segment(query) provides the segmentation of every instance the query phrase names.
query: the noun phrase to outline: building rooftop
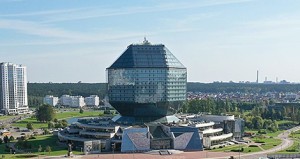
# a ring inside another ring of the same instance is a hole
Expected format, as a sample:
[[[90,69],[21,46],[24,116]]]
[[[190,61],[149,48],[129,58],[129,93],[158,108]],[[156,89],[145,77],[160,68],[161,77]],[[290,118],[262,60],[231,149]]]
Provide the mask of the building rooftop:
[[[162,44],[152,44],[147,40],[145,39],[143,43],[139,44],[132,44],[128,46],[128,47],[122,54],[108,69],[127,68],[185,68],[185,66]]]

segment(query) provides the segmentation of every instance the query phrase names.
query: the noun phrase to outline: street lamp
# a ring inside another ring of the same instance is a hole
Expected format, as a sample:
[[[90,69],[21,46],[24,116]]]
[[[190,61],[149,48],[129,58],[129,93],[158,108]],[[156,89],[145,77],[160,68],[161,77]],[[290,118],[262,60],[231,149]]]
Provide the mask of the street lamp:
[[[241,154],[241,144],[239,142],[239,159],[240,159],[241,155],[240,152]]]
[[[114,153],[115,147],[115,143],[112,143],[112,147],[113,155],[113,159],[114,159]]]

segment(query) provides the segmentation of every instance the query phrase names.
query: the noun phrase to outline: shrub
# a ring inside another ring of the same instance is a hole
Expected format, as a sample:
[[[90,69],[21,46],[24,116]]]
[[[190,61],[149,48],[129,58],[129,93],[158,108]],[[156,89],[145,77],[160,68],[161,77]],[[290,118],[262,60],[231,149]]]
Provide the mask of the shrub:
[[[247,147],[258,147],[258,145],[250,145]]]
[[[17,158],[29,158],[38,157],[38,155],[32,154],[28,155],[20,155],[14,156]]]
[[[36,139],[36,137],[34,137],[33,135],[28,138],[30,139]]]
[[[10,136],[9,140],[12,141],[14,141],[16,139],[12,136]]]
[[[261,129],[257,132],[260,134],[267,134],[266,130],[261,130]]]

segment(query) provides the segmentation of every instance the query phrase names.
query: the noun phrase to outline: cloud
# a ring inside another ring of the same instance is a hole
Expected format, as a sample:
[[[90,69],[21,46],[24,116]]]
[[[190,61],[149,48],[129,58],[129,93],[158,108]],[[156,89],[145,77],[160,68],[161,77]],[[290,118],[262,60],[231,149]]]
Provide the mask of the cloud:
[[[22,13],[8,14],[4,14],[0,15],[0,17],[18,17],[35,16],[51,15],[64,14],[70,14],[74,12],[85,11],[91,9],[92,7],[88,8],[82,8],[68,9],[56,10],[42,11],[32,12]]]
[[[62,38],[72,39],[85,38],[83,34],[74,33],[72,32],[66,31],[62,29],[51,27],[34,22],[28,21],[18,20],[0,19],[0,28],[4,29],[13,30],[20,32],[25,34],[34,35],[45,37]]]
[[[81,20],[94,18],[125,15],[144,13],[163,12],[177,10],[182,10],[196,8],[207,7],[211,6],[224,5],[238,3],[243,3],[248,2],[254,0],[225,0],[227,1],[221,0],[206,0],[204,1],[200,1],[176,2],[172,1],[155,4],[152,6],[142,7],[138,6],[121,8],[107,8],[109,7],[104,8],[99,6],[97,7],[81,8],[77,8],[61,10],[54,10],[34,12],[25,13],[11,14],[4,14],[0,15],[0,17],[16,17],[37,16],[43,16],[44,23],[51,23],[67,21]]]
[[[22,42],[23,43],[4,43],[0,44],[0,45],[5,46],[28,45],[55,45],[64,44],[85,43],[89,43],[106,42],[136,37],[140,37],[145,34],[137,31],[132,32],[128,31],[119,32],[117,31],[103,30],[99,32],[88,33],[84,33],[76,32],[50,26],[45,24],[41,24],[36,22],[20,20],[16,20],[0,19],[0,29],[12,30],[23,34],[36,36],[45,38],[43,40]]]
[[[271,18],[245,22],[240,24],[237,29],[238,30],[240,35],[233,34],[236,35],[234,36],[241,37],[257,39],[268,39],[275,40],[273,39],[287,40],[291,39],[293,37],[299,37],[300,35],[300,21],[298,17],[292,16],[277,16]],[[282,38],[284,37],[291,37],[289,38]]]

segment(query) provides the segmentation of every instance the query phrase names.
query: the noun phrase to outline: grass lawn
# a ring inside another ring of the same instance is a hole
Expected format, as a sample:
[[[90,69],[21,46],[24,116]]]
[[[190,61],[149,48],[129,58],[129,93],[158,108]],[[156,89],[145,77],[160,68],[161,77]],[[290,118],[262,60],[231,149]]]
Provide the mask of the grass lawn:
[[[280,144],[281,142],[281,140],[276,138],[279,134],[283,132],[283,130],[278,130],[280,131],[272,132],[267,132],[267,134],[261,134],[265,137],[263,138],[256,137],[251,139],[253,141],[263,142],[261,146],[264,150],[270,149]],[[257,133],[255,134],[259,135],[257,130],[247,130],[247,132]]]
[[[260,137],[250,139],[255,142],[255,141],[263,143],[261,145],[261,149],[260,147],[249,147],[246,145],[241,145],[244,149],[243,153],[250,153],[255,152],[262,151],[262,147],[265,151],[266,150],[270,149],[280,144],[281,142],[281,140],[273,137],[275,137],[279,135],[279,134],[283,132],[284,131],[279,131],[275,132],[270,132],[266,134],[262,135],[265,137],[263,138],[258,138]],[[212,150],[211,151],[217,152],[221,152],[235,150],[239,150],[239,145],[231,145],[233,146],[229,146],[222,148],[220,148]],[[259,132],[256,130],[247,130],[247,132],[250,132],[258,134],[257,132]],[[299,138],[300,136],[300,131],[299,133]]]
[[[299,154],[300,152],[299,153],[300,149],[299,150],[300,146],[300,141],[295,141],[294,139],[294,142],[292,146],[284,150],[277,152],[279,154]]]
[[[273,138],[272,136],[272,138],[267,136],[268,134],[266,136],[266,138],[253,138],[252,140],[255,142],[263,143],[261,145],[262,148],[266,150],[269,149],[270,149],[280,144],[281,142],[281,140],[279,139]]]
[[[245,150],[241,153],[249,153],[261,151],[262,150],[258,147],[248,147],[248,145],[244,145],[242,144],[240,145],[234,145],[228,146],[221,148],[211,150],[211,151],[216,152],[230,152],[232,150],[238,152],[239,149],[242,148]]]
[[[270,132],[265,135],[272,137],[277,137],[279,134],[285,132],[282,130],[281,130],[274,132]]]
[[[48,126],[48,124],[47,123],[43,123],[36,120],[36,118],[27,118],[25,119],[12,124],[12,126],[21,127],[26,127],[27,123],[31,122],[33,124],[33,128],[37,129],[38,128],[47,128]]]
[[[10,119],[18,116],[11,116],[3,115],[5,116],[0,116],[0,120],[5,120]]]
[[[296,132],[292,132],[289,136],[289,137],[297,139],[298,138],[299,140],[300,136],[300,131],[294,131]]]
[[[263,135],[271,137],[277,137],[280,133],[285,132],[283,130],[279,130],[275,132],[273,132],[267,131],[267,134],[263,134]],[[249,130],[245,130],[245,132],[249,132],[254,133],[258,135],[259,135],[258,130],[251,130],[247,129]]]
[[[99,116],[99,114],[103,114],[103,111],[96,110],[98,111],[84,111],[81,115],[81,113],[78,112],[80,111],[72,111],[60,112],[56,113],[56,118],[59,119],[64,119],[74,117],[86,117]]]
[[[217,152],[221,152],[230,151],[234,149],[238,149],[239,147],[239,145],[230,145],[232,146],[228,146],[221,148],[217,148],[209,151]]]
[[[250,153],[257,152],[261,151],[261,148],[257,147],[244,147],[244,149],[243,153]]]
[[[280,139],[270,138],[268,139],[266,139],[264,144],[261,145],[262,148],[266,150],[269,149],[270,149],[281,144],[281,140]]]
[[[33,147],[34,148],[30,150],[31,152],[36,153],[38,154],[38,148],[40,144],[44,150],[46,146],[50,146],[52,150],[52,152],[50,152],[50,155],[62,155],[67,154],[67,148],[63,146],[61,146],[56,143],[58,140],[59,139],[55,136],[51,135],[46,135],[42,136],[37,136],[36,139],[33,139],[29,140],[29,142]],[[42,155],[49,155],[48,152],[40,152],[39,154]],[[73,152],[77,153],[79,152],[75,151]]]
[[[30,151],[32,155],[40,155],[53,156],[66,155],[67,153],[67,148],[63,146],[61,146],[56,143],[58,140],[56,136],[50,135],[46,135],[42,136],[36,136],[36,139],[29,139],[28,142],[32,145],[32,149],[26,151]],[[22,157],[20,156],[25,155],[27,154],[22,154],[10,155],[9,152],[5,152],[4,150],[5,148],[5,144],[0,144],[0,158],[3,153],[5,156],[5,158],[25,158],[27,157]],[[46,146],[50,146],[52,151],[50,153],[46,152],[38,152],[38,148],[40,144],[44,150]],[[73,154],[81,154],[81,152],[77,151],[73,151]]]
[[[103,111],[86,111],[81,114],[79,111],[71,111],[67,112],[68,111],[64,112],[60,112],[56,113],[56,117],[54,118],[60,119],[58,120],[65,119],[73,117],[86,117],[99,116],[99,114],[103,114]],[[26,127],[27,123],[31,122],[33,125],[33,126],[35,129],[40,128],[47,128],[48,126],[48,124],[47,123],[43,123],[36,120],[36,118],[28,118],[23,120],[22,120],[12,124],[13,126],[22,127]]]
[[[292,139],[293,137],[294,142],[292,146],[286,149],[280,151],[275,154],[299,154],[300,152],[300,139],[299,141],[300,135],[300,131],[295,131],[297,132],[293,132],[293,136],[291,133],[290,136]]]

